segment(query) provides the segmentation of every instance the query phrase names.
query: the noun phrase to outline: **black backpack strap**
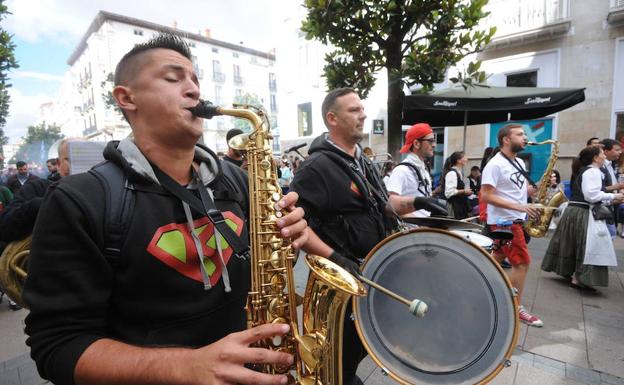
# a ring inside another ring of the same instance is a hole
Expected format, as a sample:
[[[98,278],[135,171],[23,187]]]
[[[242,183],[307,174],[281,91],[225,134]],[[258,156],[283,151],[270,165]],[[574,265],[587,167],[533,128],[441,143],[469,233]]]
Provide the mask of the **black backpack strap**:
[[[403,165],[408,167],[413,170],[416,175],[419,182],[419,185],[418,190],[423,196],[427,197],[431,195],[430,191],[428,193],[427,188],[427,182],[423,177],[418,167],[417,168],[414,164],[407,162],[402,162],[397,165]],[[429,186],[429,189],[431,190],[433,186]],[[424,186],[424,192],[421,188]]]
[[[103,254],[113,266],[117,266],[120,262],[121,251],[127,232],[134,207],[134,189],[128,182],[126,175],[119,167],[109,161],[105,161],[93,167],[88,172],[97,178],[102,185],[105,193],[105,208],[106,212],[104,220],[104,237]]]

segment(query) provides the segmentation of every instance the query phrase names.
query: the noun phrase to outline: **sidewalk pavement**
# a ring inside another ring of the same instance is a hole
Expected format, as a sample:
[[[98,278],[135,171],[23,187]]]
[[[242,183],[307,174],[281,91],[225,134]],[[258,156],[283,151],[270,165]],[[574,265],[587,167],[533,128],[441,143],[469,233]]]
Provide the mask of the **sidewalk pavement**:
[[[539,316],[544,322],[544,328],[535,328],[522,325],[511,367],[503,369],[491,383],[497,385],[529,385],[533,384],[566,385],[586,384],[599,385],[624,385],[624,240],[617,238],[615,243],[619,266],[610,270],[609,288],[602,288],[596,293],[584,293],[571,288],[566,281],[554,274],[542,272],[539,267],[550,238],[532,240],[529,246],[533,261],[527,280],[524,296],[524,305],[531,312]],[[10,311],[6,299],[0,306],[0,385],[36,385],[47,383],[39,377],[29,356],[23,332],[26,310]],[[357,373],[366,385],[396,384],[393,379],[386,377],[368,356],[360,365]],[[297,289],[302,292],[305,288],[306,271],[301,260],[296,268]]]

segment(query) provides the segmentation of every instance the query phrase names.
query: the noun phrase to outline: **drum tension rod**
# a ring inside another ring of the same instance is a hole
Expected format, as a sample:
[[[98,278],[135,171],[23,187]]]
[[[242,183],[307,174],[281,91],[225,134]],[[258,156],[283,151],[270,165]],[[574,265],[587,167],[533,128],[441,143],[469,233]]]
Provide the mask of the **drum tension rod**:
[[[417,299],[411,301],[396,293],[372,281],[360,274],[356,277],[363,282],[376,289],[388,296],[408,306],[410,313],[415,316],[421,318],[425,316],[428,310],[428,306],[424,301]]]

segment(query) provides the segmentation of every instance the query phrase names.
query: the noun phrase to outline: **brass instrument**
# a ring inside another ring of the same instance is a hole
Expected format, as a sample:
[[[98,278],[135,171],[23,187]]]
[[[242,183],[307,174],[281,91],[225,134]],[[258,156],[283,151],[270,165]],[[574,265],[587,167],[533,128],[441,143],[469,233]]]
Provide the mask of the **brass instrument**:
[[[545,171],[538,184],[537,194],[535,195],[534,204],[541,209],[541,216],[536,220],[529,218],[525,224],[525,229],[531,237],[539,238],[544,237],[547,232],[555,211],[563,202],[568,201],[564,193],[560,190],[548,200],[548,187],[550,183],[550,178],[558,157],[559,147],[558,141],[554,140],[547,140],[540,142],[529,142],[528,144],[533,146],[547,144],[552,144],[552,149],[550,158]]]
[[[32,237],[30,236],[21,240],[12,242],[8,244],[0,257],[0,287],[10,298],[21,306],[26,307],[22,297],[23,286],[27,276],[27,267],[29,256]]]
[[[248,164],[250,209],[249,218],[249,230],[251,257],[251,286],[247,303],[248,327],[269,323],[285,323],[290,325],[290,331],[286,336],[260,341],[259,347],[290,353],[296,358],[292,367],[283,367],[266,364],[258,365],[257,369],[265,373],[289,375],[289,384],[316,385],[342,385],[342,336],[345,311],[351,295],[363,295],[367,292],[358,280],[339,266],[322,257],[307,255],[305,259],[311,271],[307,284],[303,306],[303,320],[301,333],[297,317],[295,285],[293,272],[294,258],[293,250],[288,241],[280,238],[276,223],[283,214],[282,209],[277,204],[282,197],[277,178],[276,167],[272,154],[270,127],[267,115],[260,109],[249,106],[236,105],[231,109],[216,107],[201,100],[198,106],[190,109],[194,115],[207,118],[218,115],[225,115],[246,119],[252,123],[254,131],[232,138],[229,143],[230,147],[246,151]]]

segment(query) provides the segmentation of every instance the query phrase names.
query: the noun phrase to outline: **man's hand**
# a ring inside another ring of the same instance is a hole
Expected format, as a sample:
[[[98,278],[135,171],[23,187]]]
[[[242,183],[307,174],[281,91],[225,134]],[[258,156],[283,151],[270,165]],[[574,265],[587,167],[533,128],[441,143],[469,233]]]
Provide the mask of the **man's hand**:
[[[289,326],[284,324],[265,324],[240,332],[231,334],[212,344],[196,350],[192,352],[186,372],[191,384],[222,385],[249,384],[274,385],[284,385],[288,382],[286,375],[275,375],[257,372],[244,366],[246,364],[276,364],[282,366],[290,366],[293,362],[293,355],[249,346],[255,342],[269,338],[286,334],[289,330]]]
[[[278,204],[287,213],[283,218],[278,219],[277,224],[282,238],[289,238],[293,239],[292,244],[293,248],[299,248],[307,242],[308,238],[308,228],[306,220],[304,218],[304,211],[302,208],[294,206],[298,199],[298,194],[295,192],[290,192],[280,200]]]
[[[413,203],[414,209],[417,210],[424,209],[431,212],[432,215],[443,216],[448,216],[448,212],[446,208],[446,203],[440,199],[428,197],[415,197]]]
[[[615,195],[614,193],[614,199],[612,200],[612,204],[619,204],[623,202],[624,202],[624,194],[620,193],[616,193]]]
[[[348,272],[356,277],[360,275],[359,265],[354,261],[346,257],[335,251],[334,251],[328,259],[335,263],[344,269]]]
[[[538,220],[541,215],[541,210],[538,208],[528,205],[524,206],[521,206],[520,210],[517,211],[522,211],[526,212],[528,216],[532,219],[536,220],[537,218]]]

